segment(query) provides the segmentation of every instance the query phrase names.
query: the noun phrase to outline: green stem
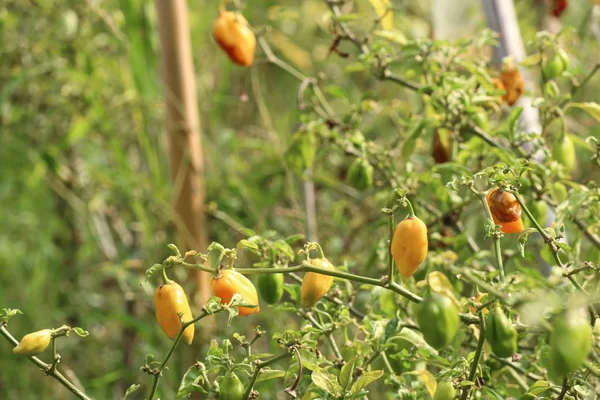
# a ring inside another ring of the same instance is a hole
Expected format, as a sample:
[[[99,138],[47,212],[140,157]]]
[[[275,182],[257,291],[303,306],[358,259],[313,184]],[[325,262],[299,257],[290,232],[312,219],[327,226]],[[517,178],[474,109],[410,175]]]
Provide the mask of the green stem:
[[[332,331],[327,331],[325,334],[326,338],[328,341],[333,352],[335,357],[339,360],[343,360],[343,357],[340,352],[336,342],[332,335]],[[325,329],[322,324],[317,321],[310,313],[306,313],[306,318],[314,325],[319,329],[325,331]]]
[[[496,261],[500,275],[501,282],[504,283],[506,282],[505,273],[502,256],[501,245],[499,236],[494,236],[493,238]],[[488,204],[486,198],[485,194],[478,191],[471,187],[471,191],[472,191],[478,196],[487,216],[489,220],[494,221],[494,219]]]
[[[389,217],[389,235],[388,258],[388,278],[389,282],[394,282],[394,269],[395,271],[394,260],[392,254],[392,243],[394,232],[395,219],[393,212]]]
[[[489,355],[496,361],[512,369],[525,376],[529,379],[535,382],[545,380],[543,376],[531,373],[526,370],[518,365],[511,362],[505,359],[498,357],[493,354]],[[553,388],[552,390],[558,393],[557,389]]]
[[[396,376],[395,372],[388,359],[386,353],[382,351],[380,354],[380,358],[381,357],[385,367],[387,370],[391,379],[396,385],[400,386],[400,382]]]
[[[560,258],[559,253],[559,249],[555,242],[555,239],[550,236],[547,231],[544,230],[528,208],[520,194],[518,192],[514,192],[513,194],[521,206],[523,211],[531,221],[535,228],[540,234],[545,242],[548,246],[558,266],[562,268],[566,267]],[[574,276],[568,274],[567,278],[578,290],[587,295],[589,294],[578,282]],[[592,315],[596,315],[593,312]]]
[[[480,329],[478,342],[474,357],[472,362],[471,367],[468,378],[469,381],[474,382],[476,377],[479,364],[481,359],[482,353],[483,348],[485,340],[485,331],[486,327],[485,320],[483,315],[483,311],[480,310],[478,314],[479,316],[479,323]],[[466,400],[469,394],[471,386],[466,386],[463,390],[460,400]]]
[[[322,259],[324,259],[325,258],[324,253],[322,248],[319,244],[315,242],[314,244],[316,245],[317,249],[318,257]]]
[[[405,198],[405,200],[409,209],[409,218],[414,218],[416,217],[414,209],[412,205],[412,204],[408,198]]]
[[[586,360],[585,362],[584,360],[584,366],[588,369],[590,373],[596,377],[600,377],[600,370],[597,369],[590,361]]]
[[[563,400],[569,388],[568,382],[568,378],[565,376],[563,380],[562,389],[556,400]]]
[[[332,332],[326,333],[326,337],[335,356],[338,360],[343,360],[343,357],[337,345],[333,336]]]
[[[482,288],[487,292],[502,300],[505,304],[509,305],[512,303],[512,299],[508,298],[506,294],[503,291],[499,290],[494,286],[475,276],[472,272],[467,269],[458,268],[450,265],[450,270],[455,274],[460,274],[466,277],[468,281]]]
[[[507,148],[497,142],[491,137],[483,130],[474,124],[469,127],[470,128],[469,132],[474,134],[478,136],[483,140],[493,147],[495,147],[501,149],[507,150]]]
[[[597,236],[591,232],[590,231],[584,222],[583,222],[576,217],[572,215],[570,217],[577,226],[584,234],[593,245],[599,249],[600,249],[600,237]]]
[[[257,362],[254,372],[247,386],[244,394],[241,400],[247,400],[252,392],[254,385],[262,369],[278,361],[286,358],[291,356],[291,352],[286,352],[288,353],[283,353],[279,355],[274,356],[266,360]]]
[[[76,387],[56,369],[51,370],[51,364],[48,364],[42,361],[38,358],[33,356],[27,358],[42,370],[46,371],[46,374],[52,377],[56,380],[63,386],[66,388],[78,398],[85,400],[91,400],[88,396]],[[0,326],[0,334],[6,338],[14,347],[19,343],[1,323]]]
[[[166,268],[163,268],[162,270],[162,274],[163,284],[167,284],[169,283],[169,279],[166,273]]]
[[[258,40],[260,45],[265,53],[269,62],[276,65],[290,74],[300,81],[304,81],[307,77],[303,74],[284,62],[275,55],[268,44],[264,37],[260,36]]]
[[[180,264],[188,268],[196,269],[211,273],[212,274],[217,274],[218,272],[218,264],[216,268],[207,267],[201,264],[195,264],[189,263],[184,261]]]
[[[162,372],[177,346],[184,332],[187,327],[210,315],[223,311],[225,307],[222,307],[211,312],[205,310],[199,315],[193,319],[187,322],[183,322],[177,335],[163,362],[161,364],[156,371],[153,371],[152,373],[154,377],[152,385],[148,396],[148,400],[153,400],[156,393]]]
[[[528,387],[527,383],[523,377],[513,369],[508,368],[508,371],[515,381],[521,388],[522,390],[526,392],[529,390],[529,385]]]
[[[420,303],[423,298],[417,295],[394,282],[390,282],[386,279],[376,279],[353,274],[320,268],[304,262],[303,264],[295,266],[283,268],[236,268],[237,271],[243,274],[249,274],[264,273],[268,274],[281,273],[304,272],[314,272],[323,275],[331,276],[348,280],[372,285],[384,288],[390,290],[415,303]],[[461,314],[461,320],[467,324],[478,324],[478,318],[469,314]]]
[[[60,357],[57,352],[57,343],[56,338],[52,338],[52,346],[53,360],[48,372],[48,373],[57,371],[56,370],[57,366],[60,359]]]
[[[571,99],[565,99],[561,102],[559,106],[562,108],[563,107],[570,101],[581,88],[585,86],[590,79],[600,70],[600,63],[599,63],[594,66],[594,67],[586,77],[581,81],[579,85],[573,86],[573,87],[571,91]]]

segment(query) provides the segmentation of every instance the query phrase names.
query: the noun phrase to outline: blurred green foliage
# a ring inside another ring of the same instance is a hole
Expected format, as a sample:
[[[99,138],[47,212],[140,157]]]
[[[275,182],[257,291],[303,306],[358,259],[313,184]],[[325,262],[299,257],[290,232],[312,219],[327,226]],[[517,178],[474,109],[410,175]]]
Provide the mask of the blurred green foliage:
[[[18,337],[33,330],[70,323],[89,329],[90,337],[62,341],[61,350],[65,375],[84,386],[93,398],[118,398],[131,383],[138,381],[146,353],[163,354],[169,348],[154,320],[151,298],[155,282],[144,282],[143,269],[167,256],[166,244],[175,240],[171,210],[163,94],[159,76],[159,53],[154,3],[141,0],[61,0],[14,0],[0,5],[0,236],[0,307],[20,308],[25,314],[11,320],[11,331]],[[302,180],[285,168],[284,155],[303,116],[296,106],[298,81],[265,60],[265,54],[259,51],[255,67],[246,70],[232,65],[210,37],[210,26],[217,13],[217,2],[203,0],[189,3],[206,169],[207,202],[211,211],[207,227],[210,239],[230,244],[244,237],[240,228],[250,228],[259,233],[275,230],[283,236],[307,231]],[[322,0],[290,1],[249,1],[243,14],[257,30],[272,26],[267,38],[278,55],[305,74],[324,78],[326,93],[336,110],[346,110],[374,97],[378,100],[372,115],[363,120],[361,130],[366,138],[390,145],[406,139],[408,127],[403,124],[415,95],[391,84],[371,79],[367,71],[350,73],[345,68],[354,62],[330,53],[331,37],[323,17],[328,9]],[[314,175],[318,200],[318,236],[330,259],[349,263],[358,274],[377,268],[377,257],[385,248],[386,225],[378,210],[390,200],[386,195],[364,195],[342,183],[351,160],[325,146],[319,147]],[[12,356],[10,346],[0,340],[0,397],[6,399],[69,398],[69,394],[26,362]],[[574,75],[583,76],[597,60],[598,44],[587,29],[589,7],[571,7],[561,20],[575,29],[563,38],[572,57]],[[430,8],[418,0],[399,0],[394,23],[407,38],[430,36]],[[163,388],[175,387],[188,366],[205,351],[209,338],[200,329],[199,339],[190,350],[180,351],[165,378]],[[518,0],[517,8],[525,40],[531,40],[539,29],[541,12],[533,0]],[[293,316],[266,308],[261,317],[249,321],[235,320],[235,332],[249,332],[252,324],[260,324],[272,334],[274,321],[285,321],[288,327],[294,326]],[[413,163],[431,165],[428,145],[419,138]],[[585,118],[572,124],[574,134],[590,135],[592,125]],[[597,78],[581,92],[586,99],[599,101]],[[480,11],[473,8],[476,31],[464,33],[466,37],[478,36],[485,23]],[[219,314],[214,335],[224,337],[233,334]],[[264,398],[273,398],[284,384],[263,386]],[[374,14],[367,1],[356,1],[358,13]],[[426,196],[449,196],[439,181],[437,191]],[[582,168],[575,173],[584,180],[587,171]],[[249,262],[242,252],[240,263]],[[345,43],[339,51],[351,51]],[[185,274],[174,278],[186,282]],[[171,398],[167,391],[160,398]]]

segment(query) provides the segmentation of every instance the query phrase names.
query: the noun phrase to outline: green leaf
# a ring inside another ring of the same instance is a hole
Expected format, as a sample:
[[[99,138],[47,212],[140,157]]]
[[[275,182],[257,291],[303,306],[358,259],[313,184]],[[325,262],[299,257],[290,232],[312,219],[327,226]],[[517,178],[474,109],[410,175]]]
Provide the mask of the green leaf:
[[[181,257],[181,255],[180,251],[176,245],[174,244],[168,244],[167,247],[173,251],[176,256]]]
[[[525,246],[531,233],[537,232],[537,230],[533,228],[528,228],[519,235],[517,246],[520,254],[524,259],[525,255]]]
[[[335,85],[327,85],[325,88],[325,92],[337,98],[341,99],[345,99],[349,97],[349,95],[347,91],[343,88],[339,86]]]
[[[356,72],[361,72],[367,70],[368,66],[363,63],[357,62],[349,64],[344,68],[344,74],[348,74]]]
[[[5,324],[14,316],[18,314],[23,314],[20,310],[16,309],[4,308],[0,311],[0,322],[4,324]]]
[[[164,267],[162,264],[158,264],[158,263],[147,269],[145,273],[146,279],[150,279],[151,277],[157,273],[161,272]]]
[[[585,387],[581,385],[574,385],[573,388],[573,390],[580,394],[582,397],[583,398],[589,398],[591,394],[591,391],[589,387]]]
[[[285,371],[279,370],[275,370],[263,369],[260,374],[256,381],[257,383],[275,379],[282,378],[285,376]]]
[[[517,132],[517,128],[519,120],[520,117],[523,111],[523,107],[518,107],[511,111],[511,112],[507,118],[507,122],[509,134],[511,139],[514,138],[514,137]]]
[[[413,152],[416,146],[416,142],[418,138],[422,135],[424,130],[427,128],[427,124],[426,120],[422,119],[414,119],[411,123],[409,131],[402,145],[401,155],[404,160],[409,159]]]
[[[150,365],[155,359],[154,355],[151,353],[147,353],[145,359],[145,363],[146,365]]]
[[[587,102],[585,103],[572,103],[567,106],[565,110],[565,112],[573,108],[577,108],[581,109],[589,114],[593,117],[598,121],[600,122],[600,104],[599,104],[592,102]]]
[[[367,386],[379,379],[383,376],[384,372],[383,370],[377,370],[373,371],[369,371],[362,374],[352,386],[351,393],[356,393],[360,391]]]
[[[570,245],[564,242],[556,242],[557,246],[566,253],[569,253],[572,249]]]
[[[335,376],[323,370],[319,370],[317,371],[313,371],[311,375],[312,382],[317,386],[336,398],[341,396],[342,389],[338,383]]]
[[[289,244],[302,240],[306,237],[305,236],[301,234],[294,234],[296,235],[292,235],[285,238],[284,241]]]
[[[530,55],[524,59],[520,62],[520,65],[527,67],[529,67],[540,64],[541,60],[541,54],[539,53],[535,53]]]
[[[519,397],[519,400],[533,400],[537,398],[541,394],[549,390],[552,386],[551,382],[545,381],[536,381],[533,385],[529,387],[528,391],[526,393]]]
[[[281,254],[283,255],[290,260],[293,260],[295,257],[295,252],[287,242],[283,240],[278,240],[272,243],[272,249],[274,252],[274,256]]]
[[[182,398],[188,398],[192,393],[196,392],[207,393],[205,389],[199,384],[204,384],[204,378],[202,373],[202,369],[207,370],[203,363],[198,362],[190,367],[184,375],[181,381],[176,397],[177,399]]]
[[[487,398],[499,400],[504,400],[504,397],[503,397],[495,391],[489,388],[484,386],[482,389],[482,391],[489,395]]]
[[[213,339],[211,341],[209,349],[207,353],[207,360],[212,359],[220,360],[224,357],[224,353],[220,346],[219,346],[217,341]]]
[[[89,332],[80,327],[74,327],[73,330],[77,335],[81,337],[85,337],[89,335]]]
[[[295,134],[285,155],[286,162],[293,171],[299,175],[303,175],[304,171],[312,166],[316,153],[317,138],[313,131],[300,131]]]
[[[123,400],[125,400],[132,394],[138,390],[141,386],[140,384],[132,384],[126,391],[125,396],[124,394]]]
[[[228,317],[227,324],[228,327],[231,326],[232,319],[239,315],[239,310],[237,306],[235,307],[231,307],[227,309],[228,313]]]
[[[405,35],[400,31],[396,30],[389,30],[381,31],[383,30],[378,30],[374,32],[374,35],[381,37],[391,42],[403,45],[407,43],[407,39]]]
[[[260,253],[258,245],[245,239],[243,239],[238,242],[237,247],[237,248],[242,249],[247,249],[253,253],[258,254]]]
[[[398,329],[399,321],[398,317],[396,316],[388,322],[385,328],[385,331],[383,339],[384,343],[386,341],[396,333]]]
[[[225,250],[224,245],[223,247],[220,243],[214,242],[213,242],[208,246],[207,250],[207,254],[209,252],[215,251],[221,253]]]
[[[546,391],[552,387],[551,383],[547,381],[538,381],[529,387],[529,388],[527,392],[534,395],[538,395]]]
[[[356,362],[356,357],[354,357],[344,365],[341,369],[340,374],[338,378],[339,384],[341,385],[343,392],[347,391],[348,387],[352,382],[353,374]]]

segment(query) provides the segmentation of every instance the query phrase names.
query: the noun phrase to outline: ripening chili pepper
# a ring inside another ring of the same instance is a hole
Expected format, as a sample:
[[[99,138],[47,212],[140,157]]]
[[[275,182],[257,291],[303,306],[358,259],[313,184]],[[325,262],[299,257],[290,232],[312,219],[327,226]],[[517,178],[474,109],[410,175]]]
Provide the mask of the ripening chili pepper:
[[[243,384],[236,374],[232,372],[228,372],[221,380],[219,384],[220,400],[242,400],[243,396],[245,392],[245,388]]]
[[[221,12],[217,20],[214,24],[212,30],[213,36],[221,47],[228,55],[231,60],[236,63],[244,66],[248,66],[252,65],[254,59],[256,44],[256,39],[246,20],[241,14],[227,11]]]
[[[502,358],[511,357],[517,350],[517,331],[499,306],[489,313],[487,320],[487,324],[485,332],[486,339],[490,345],[493,353],[497,356]]]
[[[551,12],[553,16],[557,17],[557,18],[561,16],[562,14],[566,9],[568,5],[568,4],[567,0],[552,0],[552,8]]]
[[[166,283],[156,289],[154,297],[154,302],[156,317],[161,328],[165,333],[172,340],[176,338],[181,328],[181,321],[188,322],[193,319],[190,307],[185,293],[182,287],[174,281],[170,280]],[[191,344],[194,338],[195,328],[192,323],[183,332],[182,338],[186,343]],[[181,320],[179,315],[181,313]]]
[[[558,77],[562,75],[569,67],[570,63],[568,55],[560,48],[556,53],[549,57],[544,60],[542,67],[543,76],[546,80],[550,80]]]
[[[427,227],[423,221],[415,216],[409,216],[397,225],[394,232],[391,245],[391,252],[400,273],[405,280],[411,277],[423,262],[427,256],[428,246]]]
[[[310,307],[317,303],[329,290],[331,288],[334,278],[334,276],[324,275],[314,272],[307,272],[302,280],[301,293],[302,303],[304,307]],[[310,259],[310,262],[313,266],[330,270],[334,270],[334,266],[325,258]]]
[[[574,168],[576,163],[576,154],[575,147],[573,142],[567,134],[565,134],[560,138],[553,144],[552,151],[552,155],[555,160],[562,165],[569,174]]]
[[[261,298],[269,304],[273,304],[278,303],[281,298],[283,294],[284,290],[284,274],[260,274],[257,281],[257,288]]]
[[[475,308],[474,306],[470,306],[470,312],[474,314],[477,314],[477,307],[479,307],[485,302],[481,302],[487,297],[487,293],[478,293],[477,295],[471,298],[471,299],[475,304]],[[483,308],[482,310],[483,314],[488,314],[489,312],[488,308]]]
[[[454,338],[459,329],[460,321],[460,316],[457,308],[449,297],[433,292],[429,292],[425,296],[420,304],[417,305],[416,318],[419,327],[427,343],[436,349],[440,349],[448,345]]]
[[[30,333],[24,336],[16,347],[13,348],[13,353],[19,355],[28,356],[32,356],[41,353],[46,350],[51,342],[52,338],[52,329],[45,329]]]
[[[362,158],[356,158],[349,167],[346,182],[351,186],[358,190],[363,191],[367,189],[372,186],[373,180],[373,175],[374,169],[367,159],[360,157]]]
[[[506,92],[503,97],[504,101],[506,101],[508,105],[513,105],[519,98],[524,92],[525,88],[525,82],[524,78],[519,69],[513,66],[514,67],[508,67],[503,70],[500,75],[499,78],[503,85]]]
[[[436,163],[440,164],[445,163],[451,160],[451,151],[450,134],[448,130],[439,128],[435,131],[433,137],[431,153]]]
[[[257,307],[238,307],[240,316],[243,316],[259,312],[260,310],[258,296],[256,289],[250,280],[240,273],[231,269],[227,269],[220,272],[220,275],[211,277],[211,287],[214,295],[221,299],[221,304],[228,304],[232,299],[235,294],[239,294],[245,302],[255,305]]]
[[[457,393],[451,381],[443,381],[438,383],[436,391],[433,400],[452,400],[456,398]]]
[[[516,198],[513,194],[504,191],[499,188],[495,188],[486,195],[486,200],[488,204],[495,224],[502,226],[502,232],[509,234],[522,232],[524,228],[523,222],[521,216],[522,210],[520,205]]]
[[[592,342],[593,338],[591,325],[583,312],[572,310],[564,313],[556,317],[553,321],[553,329],[550,335],[549,346],[550,344],[549,358],[553,371],[560,376],[564,376],[575,371],[582,366],[592,347]]]

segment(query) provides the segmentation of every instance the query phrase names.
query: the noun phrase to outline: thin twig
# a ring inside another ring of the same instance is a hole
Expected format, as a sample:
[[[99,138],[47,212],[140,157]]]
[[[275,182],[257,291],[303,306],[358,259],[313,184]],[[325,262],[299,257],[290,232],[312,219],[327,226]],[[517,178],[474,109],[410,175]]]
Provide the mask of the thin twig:
[[[33,356],[28,358],[29,360],[41,369],[46,372],[47,375],[50,376],[56,380],[63,386],[80,399],[87,400],[91,400],[83,391],[79,389],[58,371],[56,367],[46,363],[40,360],[39,358]],[[9,332],[4,325],[0,324],[0,333],[14,346],[18,345],[19,343]]]
[[[477,374],[478,369],[482,354],[483,347],[485,340],[485,331],[486,327],[485,321],[482,309],[479,312],[479,321],[480,319],[479,327],[480,327],[478,343],[472,363],[468,378],[469,381],[474,382]],[[471,386],[465,386],[465,387],[460,398],[462,400],[466,400],[470,391]]]
[[[199,315],[193,319],[187,322],[182,322],[180,329],[177,336],[174,340],[172,345],[167,354],[164,360],[158,368],[149,371],[154,377],[150,391],[148,397],[149,400],[153,400],[156,393],[161,376],[164,369],[167,363],[171,357],[179,342],[184,332],[188,326],[192,325],[197,322],[206,317],[225,310],[225,308],[221,306],[222,307],[211,311],[205,310]]]

